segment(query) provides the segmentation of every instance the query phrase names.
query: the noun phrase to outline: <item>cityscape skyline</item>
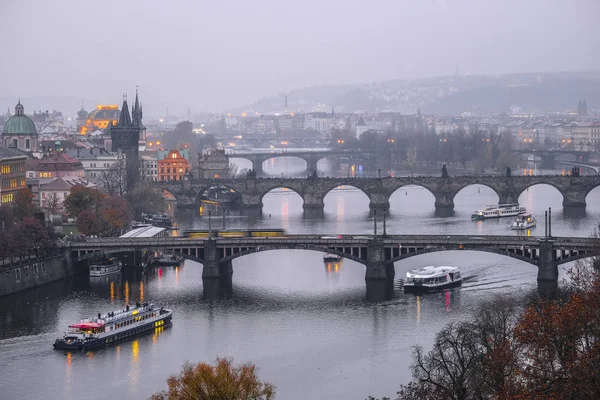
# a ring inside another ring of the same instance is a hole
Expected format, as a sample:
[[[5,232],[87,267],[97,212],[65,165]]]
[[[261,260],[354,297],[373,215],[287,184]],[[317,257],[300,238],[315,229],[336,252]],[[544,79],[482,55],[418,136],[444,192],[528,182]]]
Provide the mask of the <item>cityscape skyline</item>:
[[[249,104],[263,97],[316,85],[335,85],[452,75],[455,70],[464,75],[481,74],[494,75],[522,72],[600,69],[597,52],[600,29],[593,21],[600,4],[590,0],[581,0],[567,8],[536,0],[525,5],[512,0],[507,4],[481,5],[468,1],[425,1],[418,4],[375,1],[366,9],[358,1],[322,4],[290,10],[284,5],[268,0],[228,7],[217,4],[195,4],[187,2],[166,6],[162,3],[133,1],[123,4],[110,0],[101,7],[94,7],[93,18],[102,28],[90,23],[90,3],[64,0],[60,8],[47,4],[40,5],[30,0],[19,3],[6,3],[0,6],[7,21],[0,29],[0,46],[15,59],[34,56],[31,63],[3,63],[0,83],[4,96],[85,96],[103,102],[118,102],[123,89],[139,85],[147,101],[149,114],[159,114],[168,106],[173,113],[185,113],[189,107],[197,111],[216,112]],[[62,21],[49,30],[44,28],[49,20]],[[25,20],[31,29],[21,29]]]

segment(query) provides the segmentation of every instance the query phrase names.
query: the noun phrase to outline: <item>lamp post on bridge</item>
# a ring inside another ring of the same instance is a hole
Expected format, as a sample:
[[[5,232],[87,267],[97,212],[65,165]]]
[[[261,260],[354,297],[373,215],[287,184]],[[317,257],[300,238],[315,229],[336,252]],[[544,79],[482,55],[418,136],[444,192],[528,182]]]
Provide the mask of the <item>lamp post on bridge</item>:
[[[387,209],[385,207],[383,210],[383,237],[387,237],[386,230],[386,213]]]
[[[376,214],[377,210],[373,210],[374,224],[374,241],[376,241],[377,237],[377,221]]]
[[[226,228],[225,212],[226,212],[225,206],[223,204],[222,208],[222,212],[223,226],[223,230],[227,229]]]
[[[211,220],[211,215],[212,213],[209,209],[208,214],[208,228],[209,232],[208,236],[210,240],[212,237]]]

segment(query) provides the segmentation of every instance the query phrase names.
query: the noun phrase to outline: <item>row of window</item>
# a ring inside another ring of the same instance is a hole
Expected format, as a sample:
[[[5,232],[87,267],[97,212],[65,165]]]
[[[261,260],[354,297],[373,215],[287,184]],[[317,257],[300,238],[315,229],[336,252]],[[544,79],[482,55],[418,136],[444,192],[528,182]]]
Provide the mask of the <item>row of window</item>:
[[[141,320],[145,320],[156,316],[156,315],[155,311],[151,314],[144,314],[146,315],[136,317],[133,319],[128,320],[115,324],[115,329],[117,329],[131,324],[135,322],[137,322]]]
[[[185,180],[187,179],[183,176],[178,175],[174,175],[172,176],[160,176],[160,180],[163,181],[170,181]]]
[[[10,164],[2,165],[0,171],[2,175],[13,173],[16,173],[25,171],[25,163],[17,163],[15,164]]]
[[[14,268],[15,280],[16,281],[20,281],[22,277],[21,270],[20,266],[19,268]],[[29,275],[29,266],[25,266],[24,268],[23,266],[23,277],[28,279]],[[32,271],[34,275],[38,275],[38,263],[34,263],[31,267],[32,267]],[[42,273],[46,273],[46,267],[45,262],[40,262],[39,265],[40,268]],[[9,276],[9,271],[7,270],[5,275]]]
[[[165,168],[161,168],[160,171],[161,175],[165,173]],[[171,173],[171,168],[166,168],[166,173],[169,174]],[[178,171],[179,173],[183,173],[184,172],[184,168],[179,168]],[[172,168],[173,172],[173,173],[177,173],[177,168]],[[189,173],[189,168],[185,168],[185,172],[186,174]]]
[[[12,203],[14,198],[13,193],[7,193],[1,195],[1,204],[3,204]]]
[[[102,163],[102,166],[100,167],[97,166],[97,163],[90,163],[88,168],[108,168],[112,167],[111,163]]]

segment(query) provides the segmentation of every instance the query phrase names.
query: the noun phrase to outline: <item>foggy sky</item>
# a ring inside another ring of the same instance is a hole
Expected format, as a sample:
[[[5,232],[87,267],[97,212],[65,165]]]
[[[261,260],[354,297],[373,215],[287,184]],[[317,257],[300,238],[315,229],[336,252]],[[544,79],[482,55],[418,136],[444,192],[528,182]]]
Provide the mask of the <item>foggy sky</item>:
[[[113,103],[120,102],[123,91],[132,96],[138,84],[146,112],[163,115],[166,105],[173,112],[221,111],[251,103],[259,98],[314,84],[335,84],[452,75],[458,63],[461,74],[489,74],[596,69],[600,67],[600,0],[305,0],[298,2],[279,0],[99,0],[0,0],[0,96],[73,96]]]

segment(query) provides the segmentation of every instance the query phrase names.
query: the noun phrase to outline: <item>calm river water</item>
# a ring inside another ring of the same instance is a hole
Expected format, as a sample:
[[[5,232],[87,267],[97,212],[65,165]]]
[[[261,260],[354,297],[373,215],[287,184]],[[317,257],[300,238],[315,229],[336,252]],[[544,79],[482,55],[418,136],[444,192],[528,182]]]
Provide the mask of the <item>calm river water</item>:
[[[236,362],[252,361],[260,368],[260,377],[277,385],[279,399],[363,399],[368,395],[394,395],[398,384],[410,381],[411,345],[420,344],[429,349],[436,332],[450,321],[466,317],[482,301],[500,292],[520,299],[536,291],[536,267],[509,258],[478,252],[446,252],[419,256],[396,263],[396,277],[402,277],[409,269],[428,264],[460,264],[466,279],[462,287],[447,292],[415,296],[396,292],[393,301],[375,304],[365,302],[364,266],[350,261],[325,265],[320,253],[305,251],[272,251],[247,256],[233,261],[233,299],[208,303],[202,300],[201,265],[187,261],[179,267],[155,268],[144,275],[139,271],[123,271],[121,275],[92,281],[85,276],[1,298],[0,306],[0,399],[143,399],[165,387],[168,376],[179,371],[185,361],[213,361],[217,357],[233,357]],[[53,351],[51,344],[68,325],[82,318],[119,307],[141,297],[147,301],[169,304],[174,310],[174,326],[112,347],[84,354]],[[497,196],[487,187],[471,186],[461,191],[455,200],[455,216],[445,218],[435,217],[433,195],[417,186],[399,190],[392,197],[388,234],[516,234],[508,229],[509,220],[471,222],[470,213],[476,208],[497,202]],[[303,219],[301,198],[291,191],[276,191],[264,197],[264,218],[253,221],[239,217],[227,217],[227,227],[277,227],[295,233],[372,233],[373,221],[368,216],[368,198],[350,187],[331,192],[325,199],[325,217],[319,220]],[[585,215],[563,216],[560,194],[550,186],[536,186],[523,194],[519,201],[542,220],[544,210],[553,207],[553,235],[589,236],[596,225],[600,209],[600,188],[589,194]],[[191,210],[178,210],[174,215],[181,229],[206,227],[206,218]],[[302,169],[302,164],[278,158],[270,168],[291,174]],[[532,230],[531,235],[544,234],[542,224]],[[216,218],[212,225],[218,227],[221,220]],[[565,268],[561,268],[561,278],[565,276]]]

